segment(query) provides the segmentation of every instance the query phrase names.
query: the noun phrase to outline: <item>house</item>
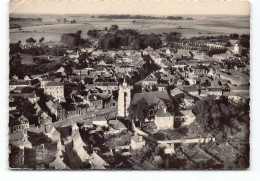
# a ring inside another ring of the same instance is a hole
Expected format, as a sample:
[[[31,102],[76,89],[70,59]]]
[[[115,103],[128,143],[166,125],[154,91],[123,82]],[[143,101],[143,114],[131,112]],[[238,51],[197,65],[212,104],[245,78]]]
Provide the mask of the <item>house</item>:
[[[159,129],[173,129],[174,127],[174,116],[167,111],[166,108],[162,108],[158,110],[155,115],[154,122],[158,130]]]
[[[154,49],[148,46],[148,48],[144,49],[143,54],[144,55],[149,55],[154,52]]]
[[[13,102],[9,101],[9,111],[13,111],[17,110],[17,102],[11,101]]]
[[[42,88],[44,89],[47,83],[51,82],[55,79],[49,78],[44,78],[40,81],[41,87]]]
[[[222,88],[213,88],[209,87],[208,86],[207,91],[209,95],[221,96],[223,91],[222,92]]]
[[[110,97],[109,95],[109,97],[104,99],[103,101],[104,105],[103,107],[104,109],[116,107],[118,103],[114,98],[112,94]]]
[[[31,94],[28,96],[28,100],[33,104],[37,103],[40,99],[41,98],[37,96],[35,92],[32,94]]]
[[[167,82],[169,84],[173,84],[175,82],[176,78],[175,76],[168,73],[164,74],[165,73],[161,73],[160,76],[160,81]]]
[[[179,111],[179,112],[175,114],[175,121],[179,121],[181,122],[183,126],[191,124],[196,118],[196,117],[192,112],[192,110],[183,110]]]
[[[142,136],[140,136],[136,134],[135,135],[131,137],[131,148],[134,150],[141,149],[144,145],[145,147],[145,141]]]
[[[35,103],[34,107],[35,111],[35,115],[38,115],[42,110],[40,106],[36,103]]]
[[[52,169],[58,170],[62,170],[67,168],[66,164],[63,162],[63,158],[61,158],[61,157],[57,155],[56,157],[55,155],[55,159],[50,163],[49,162],[49,167]]]
[[[217,54],[213,55],[212,58],[217,61],[225,60],[230,58],[234,57],[234,53],[229,51],[225,52],[227,53]]]
[[[134,68],[134,67],[130,65],[127,63],[127,65],[124,61],[123,63],[116,63],[114,66],[113,64],[115,72],[118,73],[123,73],[132,72]]]
[[[168,48],[166,51],[167,54],[170,55],[171,55],[177,52],[177,50],[173,48]]]
[[[56,70],[56,72],[61,73],[65,72],[65,69],[62,65],[60,68]]]
[[[79,131],[75,131],[73,132],[72,133],[71,137],[73,148],[73,149],[82,162],[87,162],[89,160],[90,156],[85,149],[88,146],[82,141]]]
[[[200,97],[207,97],[208,95],[208,89],[201,89],[200,92]]]
[[[186,93],[183,98],[184,103],[190,105],[194,103],[194,99],[190,96],[189,97]]]
[[[175,97],[174,96],[185,94],[184,93],[184,92],[177,88],[174,88],[174,89],[170,91],[171,96]]]
[[[87,109],[87,111],[91,111],[103,109],[103,100],[100,96],[96,95],[90,95],[85,101],[89,106]]]
[[[58,142],[60,139],[60,134],[56,129],[54,126],[50,125],[45,125],[44,128],[43,134],[45,134],[47,141],[52,142]]]
[[[234,54],[241,55],[242,50],[242,46],[237,43],[236,43],[234,47],[233,52]]]
[[[163,91],[167,90],[167,84],[156,84],[154,85],[158,91]]]
[[[22,130],[29,128],[29,120],[23,115],[19,115],[9,114],[9,130],[10,132],[14,132]]]
[[[144,79],[142,81],[142,86],[150,86],[158,83],[158,80],[155,76],[151,75],[149,76],[148,76]]]
[[[50,82],[46,83],[45,87],[44,88],[44,93],[52,96],[57,99],[61,99],[59,98],[64,97],[64,87],[63,83],[59,82],[51,81],[53,82]]]
[[[14,75],[13,74],[12,79],[17,80],[19,79],[18,76]]]
[[[228,99],[236,103],[243,101],[241,102],[243,102],[248,99],[249,99],[249,94],[244,92],[239,93],[237,92],[223,92],[223,96],[227,97]]]
[[[39,125],[43,125],[44,126],[45,125],[52,124],[52,119],[46,112],[42,112],[38,117],[38,121]]]
[[[27,75],[25,75],[24,80],[26,81],[30,81],[32,79]]]
[[[99,126],[107,126],[107,121],[105,117],[103,116],[96,116],[93,121],[93,124]]]
[[[17,88],[29,87],[30,86],[29,82],[25,81],[10,81],[9,84],[9,90],[12,91]]]
[[[182,92],[183,91],[190,94],[195,96],[199,94],[199,93],[198,89],[199,91],[198,87],[194,86],[186,86],[182,88]]]
[[[167,91],[151,91],[153,92],[138,93],[134,94],[134,96],[131,102],[131,104],[135,104],[140,100],[143,98],[144,98],[149,105],[155,103],[158,99],[162,100],[165,104],[171,104],[172,102],[171,98],[168,93]]]
[[[175,154],[175,148],[174,144],[166,144],[166,146],[164,152],[166,154],[170,155]]]
[[[32,144],[28,141],[28,137],[26,132],[22,130],[18,131],[10,133],[9,134],[9,144],[19,148],[20,149],[28,148],[32,148]]]
[[[73,104],[69,104],[68,108],[66,109],[67,113],[67,118],[69,118],[81,115],[86,115],[87,109],[86,107],[88,106],[80,103],[71,103]]]
[[[85,130],[86,130],[93,127],[93,120],[92,119],[88,119],[85,121],[84,122],[82,126]]]
[[[248,93],[248,95],[250,90],[249,86],[234,86],[230,85],[229,88],[230,88],[230,92],[237,93]]]
[[[110,166],[108,163],[95,152],[92,152],[94,153],[90,156],[89,160],[91,164],[91,169],[99,170],[103,170],[109,168]]]
[[[30,80],[30,82],[31,86],[36,87],[38,87],[40,84],[41,83],[39,79],[37,78]]]
[[[46,101],[46,105],[49,109],[51,113],[55,115],[56,119],[59,120],[61,119],[62,120],[66,118],[66,114],[65,110],[62,106],[58,101],[54,101],[50,99],[47,103]]]
[[[110,90],[110,91],[114,90],[118,90],[118,83],[116,82],[95,82],[94,81],[93,86],[102,90]]]

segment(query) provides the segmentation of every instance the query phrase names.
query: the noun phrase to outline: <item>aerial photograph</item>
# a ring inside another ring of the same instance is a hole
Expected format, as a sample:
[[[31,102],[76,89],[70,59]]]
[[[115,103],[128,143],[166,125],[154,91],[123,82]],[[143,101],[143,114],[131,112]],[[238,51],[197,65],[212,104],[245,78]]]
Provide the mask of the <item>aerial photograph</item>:
[[[9,27],[9,115],[8,128],[9,142],[8,147],[9,169],[26,170],[232,170],[244,170],[250,168],[250,146],[249,142],[250,112],[250,6],[247,1],[207,1],[203,2],[181,1],[164,2],[142,1],[20,1],[10,0]]]

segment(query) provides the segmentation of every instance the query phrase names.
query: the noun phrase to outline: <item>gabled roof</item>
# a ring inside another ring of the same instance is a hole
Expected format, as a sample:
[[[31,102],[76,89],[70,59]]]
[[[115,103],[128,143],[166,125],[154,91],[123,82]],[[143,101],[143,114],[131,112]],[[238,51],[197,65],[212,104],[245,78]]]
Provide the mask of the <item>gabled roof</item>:
[[[173,115],[169,113],[166,109],[167,108],[162,108],[158,110],[155,115],[158,117],[173,117]]]
[[[154,102],[154,98],[156,97],[161,99],[165,102],[172,102],[172,101],[168,93],[166,92],[168,91],[152,91],[154,92],[138,93],[134,94],[134,96],[132,102],[134,104],[135,104],[140,100],[143,98],[147,101],[148,104],[152,104]]]
[[[196,118],[196,117],[192,112],[192,110],[181,110],[174,115],[179,116],[183,116],[191,118]]]
[[[19,132],[14,132],[9,134],[9,140],[10,142],[24,139],[25,135],[23,131],[17,131]]]
[[[172,94],[170,95],[175,96],[181,94],[183,94],[183,91],[179,90],[181,89],[175,88],[169,92]]]

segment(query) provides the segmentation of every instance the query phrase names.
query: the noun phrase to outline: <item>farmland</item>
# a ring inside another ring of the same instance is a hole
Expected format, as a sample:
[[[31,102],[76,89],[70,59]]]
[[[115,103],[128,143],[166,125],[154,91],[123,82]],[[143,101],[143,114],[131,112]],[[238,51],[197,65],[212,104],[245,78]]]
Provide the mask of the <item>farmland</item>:
[[[137,29],[142,33],[153,33],[157,34],[162,33],[168,33],[174,31],[181,32],[185,38],[189,38],[195,36],[209,36],[231,34],[229,33],[248,34],[249,32],[249,17],[243,16],[231,16],[227,19],[226,17],[222,16],[195,16],[193,21],[186,20],[182,20],[140,19],[136,20],[130,19],[114,19],[92,18],[86,15],[73,16],[55,15],[52,16],[42,15],[43,22],[10,22],[10,24],[19,25],[21,28],[14,28],[10,29],[10,42],[13,43],[19,41],[20,39],[23,44],[27,38],[32,37],[37,40],[44,36],[46,42],[55,42],[60,41],[61,34],[66,33],[76,32],[78,30],[82,30],[82,37],[87,37],[87,31],[91,29],[109,27],[114,24],[118,25],[120,29],[126,28]],[[62,18],[69,18],[77,20],[77,24],[64,23]],[[31,17],[28,14],[27,17]]]

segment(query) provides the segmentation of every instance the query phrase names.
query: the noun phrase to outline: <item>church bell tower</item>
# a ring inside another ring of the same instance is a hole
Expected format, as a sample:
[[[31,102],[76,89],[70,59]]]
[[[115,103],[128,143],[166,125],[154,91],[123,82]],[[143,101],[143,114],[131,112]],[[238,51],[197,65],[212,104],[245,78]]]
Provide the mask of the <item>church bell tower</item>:
[[[123,84],[119,86],[118,101],[118,116],[121,117],[127,117],[128,115],[128,111],[127,109],[129,108],[131,100],[131,86],[127,85],[126,81],[124,80]]]

